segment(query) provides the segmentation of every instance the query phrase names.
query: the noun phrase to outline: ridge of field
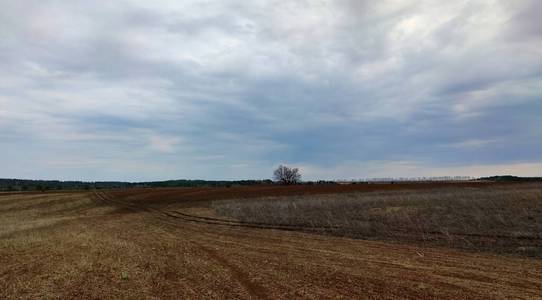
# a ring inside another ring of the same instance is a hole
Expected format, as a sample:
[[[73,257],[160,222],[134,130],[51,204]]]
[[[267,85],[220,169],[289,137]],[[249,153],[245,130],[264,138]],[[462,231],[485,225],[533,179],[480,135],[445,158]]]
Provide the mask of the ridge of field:
[[[96,193],[26,194],[0,196],[0,298],[5,299],[97,299],[132,299],[136,298],[161,299],[197,298],[214,299],[234,298],[243,299],[290,299],[294,298],[347,299],[488,299],[538,299],[542,297],[542,260],[461,251],[440,247],[423,247],[418,245],[360,240],[292,231],[226,226],[190,221],[173,215],[170,209],[202,213],[212,210],[213,202],[226,197],[258,197],[256,188],[234,190],[228,192],[210,189],[145,190],[112,191]],[[324,193],[323,189],[309,191],[295,187],[284,187],[274,191],[275,195],[307,193]],[[346,191],[353,187],[340,187]]]

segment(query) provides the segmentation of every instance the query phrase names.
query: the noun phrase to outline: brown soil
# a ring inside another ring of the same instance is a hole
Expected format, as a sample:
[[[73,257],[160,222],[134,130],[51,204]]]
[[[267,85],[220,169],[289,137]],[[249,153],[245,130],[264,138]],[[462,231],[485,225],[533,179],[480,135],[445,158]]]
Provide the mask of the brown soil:
[[[542,261],[494,255],[469,253],[456,250],[358,240],[280,230],[225,226],[191,221],[170,215],[163,205],[197,209],[207,201],[221,198],[339,192],[351,189],[374,189],[373,185],[338,187],[263,187],[259,188],[134,190],[92,194],[77,193],[69,194],[15,195],[0,197],[0,299],[31,298],[91,299],[144,298],[199,298],[286,299],[295,298],[428,299],[542,298]],[[384,187],[397,190],[399,185]]]

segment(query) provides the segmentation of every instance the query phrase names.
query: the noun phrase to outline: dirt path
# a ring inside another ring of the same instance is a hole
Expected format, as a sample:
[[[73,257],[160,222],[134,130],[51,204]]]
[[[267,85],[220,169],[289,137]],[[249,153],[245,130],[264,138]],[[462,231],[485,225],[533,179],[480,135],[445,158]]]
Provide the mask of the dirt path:
[[[87,195],[72,194],[79,202],[68,207],[63,197],[55,207],[55,195],[26,199],[22,197],[12,200],[0,202],[0,222],[19,220],[22,227],[26,223],[23,231],[6,232],[6,238],[0,237],[0,298],[173,298],[194,298],[289,299],[293,298],[394,299],[505,299],[509,298],[542,299],[542,261],[502,256],[470,253],[442,248],[422,248],[414,246],[340,238],[290,231],[232,226],[218,226],[181,217],[157,206],[148,206],[136,201],[128,201],[110,194]],[[20,200],[20,212],[13,204]],[[4,202],[10,205],[2,212]],[[41,203],[49,203],[45,209]]]

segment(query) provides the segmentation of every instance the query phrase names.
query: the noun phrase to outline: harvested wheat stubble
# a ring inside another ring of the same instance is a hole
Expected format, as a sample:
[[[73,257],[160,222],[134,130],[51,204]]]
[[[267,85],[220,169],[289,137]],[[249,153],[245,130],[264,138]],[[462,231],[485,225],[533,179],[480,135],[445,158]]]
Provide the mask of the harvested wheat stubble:
[[[0,228],[5,228],[0,237],[0,299],[37,299],[132,299],[136,298],[161,299],[228,299],[290,299],[294,298],[349,299],[435,299],[504,299],[511,298],[534,299],[542,297],[542,260],[459,251],[441,247],[422,247],[418,245],[359,240],[289,231],[227,226],[192,221],[177,217],[173,211],[206,213],[213,212],[214,197],[219,190],[169,190],[119,191],[94,194],[75,193],[71,194],[17,195],[0,198]],[[250,188],[246,195],[256,195],[257,188]],[[165,194],[171,197],[162,202],[159,197]],[[261,195],[273,196],[264,188]],[[290,192],[295,189],[288,188],[277,193]],[[236,195],[243,194],[242,189],[236,189]],[[321,190],[308,193],[318,194]]]

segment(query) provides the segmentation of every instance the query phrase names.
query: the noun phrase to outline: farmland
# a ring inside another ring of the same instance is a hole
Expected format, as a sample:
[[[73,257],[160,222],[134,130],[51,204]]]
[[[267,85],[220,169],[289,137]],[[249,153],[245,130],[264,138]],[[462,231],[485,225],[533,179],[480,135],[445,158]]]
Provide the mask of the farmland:
[[[518,187],[503,186],[462,188],[450,187],[434,190],[388,191],[323,195],[318,196],[272,197],[261,198],[255,201],[234,200],[218,201],[213,204],[214,212],[219,215],[232,218],[247,224],[264,224],[297,228],[310,232],[316,232],[356,238],[411,242],[419,244],[443,246],[480,251],[542,257],[542,222],[536,222],[542,218],[542,184],[525,184]]]
[[[542,185],[535,183],[519,184],[469,183],[405,183],[314,186],[253,186],[249,187],[140,189],[55,193],[13,193],[0,195],[0,298],[261,298],[362,298],[409,299],[432,298],[450,299],[465,298],[542,298],[542,261],[540,257],[540,222],[542,214]]]

